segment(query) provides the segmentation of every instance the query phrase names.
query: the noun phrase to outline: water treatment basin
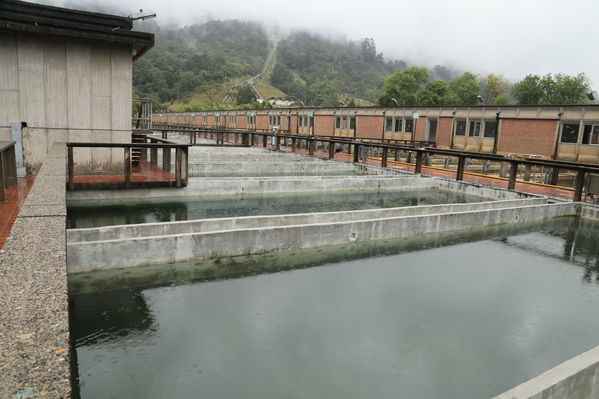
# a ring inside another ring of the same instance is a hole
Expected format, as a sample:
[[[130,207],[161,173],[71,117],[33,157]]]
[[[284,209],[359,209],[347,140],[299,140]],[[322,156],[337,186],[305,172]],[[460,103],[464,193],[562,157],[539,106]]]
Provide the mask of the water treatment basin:
[[[599,309],[598,261],[596,243],[599,238],[599,225],[574,218],[563,218],[519,227],[507,226],[450,234],[415,237],[396,241],[372,242],[261,257],[245,258],[247,269],[238,264],[225,274],[204,280],[165,285],[157,280],[145,287],[72,295],[71,331],[82,398],[112,397],[143,398],[366,398],[473,399],[490,398],[591,347],[598,343]],[[230,260],[221,260],[218,267],[226,271]],[[202,268],[204,264],[200,262],[189,267]]]
[[[487,198],[434,188],[426,189],[371,192],[320,192],[235,196],[218,196],[199,198],[154,198],[145,200],[81,201],[68,201],[67,228],[85,228],[115,225],[177,221],[210,218],[305,213],[401,207],[408,206],[489,201]]]

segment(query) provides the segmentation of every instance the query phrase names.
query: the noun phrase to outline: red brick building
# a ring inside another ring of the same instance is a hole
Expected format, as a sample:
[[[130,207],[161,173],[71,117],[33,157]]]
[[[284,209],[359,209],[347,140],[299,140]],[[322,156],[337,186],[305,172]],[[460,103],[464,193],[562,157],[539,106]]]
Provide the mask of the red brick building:
[[[369,107],[347,108],[294,108],[212,111],[180,113],[154,114],[154,122],[187,124],[198,126],[220,126],[230,128],[269,131],[273,129],[294,134],[355,137],[367,139],[379,138],[426,141],[434,142],[437,147],[500,154],[535,155],[548,158],[599,164],[599,105],[581,106],[544,106],[406,107],[384,108]]]

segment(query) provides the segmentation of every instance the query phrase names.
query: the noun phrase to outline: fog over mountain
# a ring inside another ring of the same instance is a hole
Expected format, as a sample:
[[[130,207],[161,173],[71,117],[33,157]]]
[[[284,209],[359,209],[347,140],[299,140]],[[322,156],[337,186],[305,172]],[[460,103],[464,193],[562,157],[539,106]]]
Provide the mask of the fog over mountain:
[[[599,52],[595,51],[596,43],[593,27],[599,14],[599,2],[595,0],[573,0],[566,2],[559,0],[424,0],[417,2],[401,0],[375,0],[368,2],[349,2],[340,0],[288,2],[269,0],[259,0],[248,2],[237,0],[222,0],[218,2],[200,2],[193,0],[104,0],[99,7],[120,10],[122,14],[134,13],[141,8],[150,9],[158,14],[157,23],[162,24],[188,25],[213,19],[238,19],[264,22],[274,32],[284,33],[300,28],[319,32],[328,36],[355,40],[371,36],[386,57],[409,60],[411,64],[437,65],[451,65],[460,70],[470,70],[479,74],[489,72],[502,73],[512,81],[520,80],[527,74],[564,73],[574,75],[583,72],[590,78],[595,88],[599,87]],[[40,3],[92,9],[98,7],[98,2],[89,0],[45,0]]]

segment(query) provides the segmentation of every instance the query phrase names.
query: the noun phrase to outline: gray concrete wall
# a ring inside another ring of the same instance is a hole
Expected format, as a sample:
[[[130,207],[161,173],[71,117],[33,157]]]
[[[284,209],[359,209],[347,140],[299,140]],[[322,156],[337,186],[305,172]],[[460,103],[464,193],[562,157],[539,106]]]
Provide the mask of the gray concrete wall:
[[[599,398],[599,346],[590,350],[565,362],[526,382],[497,396],[493,399],[592,399]]]
[[[25,164],[29,173],[36,173],[54,142],[131,142],[132,57],[130,48],[85,42],[74,39],[65,39],[20,33],[0,32],[0,139],[10,139],[10,123],[27,122],[28,127],[23,130],[23,140]],[[122,170],[124,151],[107,149],[75,149],[75,155],[79,173]]]
[[[536,221],[541,219],[577,214],[573,203],[562,203],[521,207],[447,213],[419,216],[396,217],[356,221],[231,230],[163,236],[89,242],[68,244],[68,260],[69,272],[73,273],[131,266],[139,266],[160,263],[167,263],[190,260],[264,253],[281,250],[305,248],[314,248],[345,243],[403,237],[410,235],[451,231],[483,226]]]
[[[209,219],[158,223],[150,223],[109,226],[94,228],[68,229],[67,234],[68,243],[96,241],[193,233],[226,230],[256,228],[323,223],[330,223],[354,221],[407,216],[416,216],[434,214],[493,209],[538,205],[548,203],[545,198],[533,199],[496,201],[474,203],[450,204],[379,209],[282,215],[253,216]]]

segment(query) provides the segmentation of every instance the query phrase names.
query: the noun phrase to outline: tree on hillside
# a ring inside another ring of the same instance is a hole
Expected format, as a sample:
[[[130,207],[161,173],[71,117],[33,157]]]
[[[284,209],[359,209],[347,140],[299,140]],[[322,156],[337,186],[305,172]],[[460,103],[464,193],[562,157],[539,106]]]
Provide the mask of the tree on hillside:
[[[255,101],[256,100],[256,96],[254,91],[250,85],[249,84],[245,84],[239,88],[237,92],[236,101],[238,105],[245,104],[249,104]]]
[[[420,94],[419,99],[419,104],[425,106],[438,106],[447,104],[449,92],[449,86],[447,82],[440,80],[436,80],[427,84],[424,88]]]
[[[475,75],[469,72],[465,72],[463,75],[451,81],[449,85],[450,96],[449,97],[451,105],[474,105],[479,104],[478,97],[480,94],[480,86]]]
[[[295,79],[293,73],[285,66],[283,62],[276,62],[275,66],[270,77],[270,81],[272,85],[285,92],[288,92],[290,87]]]
[[[545,95],[541,77],[537,75],[527,75],[524,79],[518,82],[514,85],[512,93],[518,104],[526,105],[533,104],[541,104]]]
[[[418,105],[421,94],[429,79],[429,74],[427,68],[423,67],[410,67],[410,68],[396,72],[385,79],[384,86],[384,92],[377,100],[377,104],[383,106],[395,106],[399,105],[404,106]]]
[[[377,55],[376,52],[376,46],[373,38],[364,38],[360,43],[361,54],[364,60],[369,61],[373,61],[375,60]]]
[[[430,81],[428,69],[424,67],[411,67],[405,70],[396,72],[388,77],[385,81],[383,94],[377,100],[377,104],[383,106],[442,105],[474,105],[479,104],[480,87],[476,75],[467,72],[448,83],[441,80]]]
[[[503,105],[507,100],[509,103],[509,97],[507,94],[511,83],[500,74],[489,73],[488,75],[480,80],[480,94],[482,97],[484,104],[491,105]],[[497,104],[498,101],[503,104]]]
[[[558,74],[553,77],[550,73],[544,76],[534,75],[528,75],[523,79],[514,85],[512,93],[518,104],[529,105],[568,105],[585,104],[589,102],[587,94],[590,90],[590,82],[584,73],[573,76]]]
[[[444,66],[440,65],[435,65],[430,72],[431,78],[437,80],[442,80],[448,82],[460,75],[458,73],[449,67]]]

